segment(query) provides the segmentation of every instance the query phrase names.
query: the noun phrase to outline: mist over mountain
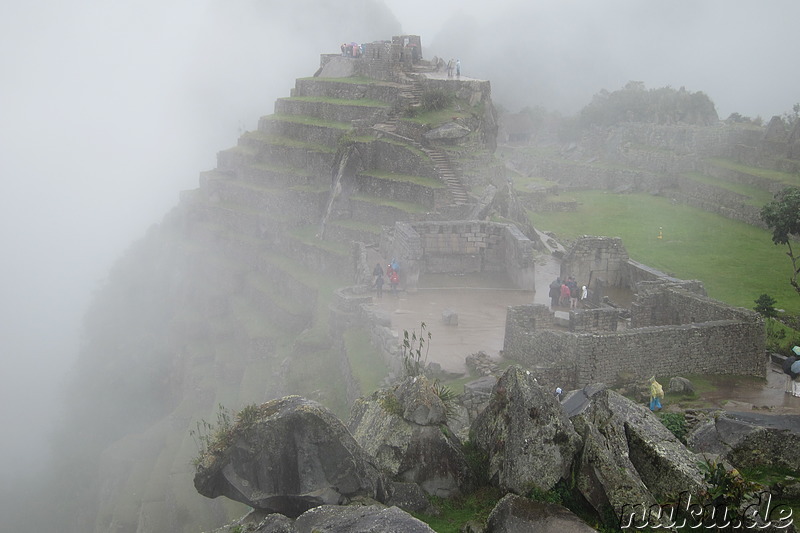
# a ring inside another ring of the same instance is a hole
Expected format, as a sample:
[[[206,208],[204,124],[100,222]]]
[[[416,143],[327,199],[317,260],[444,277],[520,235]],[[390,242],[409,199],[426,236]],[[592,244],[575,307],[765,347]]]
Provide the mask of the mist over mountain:
[[[63,411],[66,382],[75,385],[76,354],[87,345],[80,333],[86,311],[95,296],[123,301],[138,292],[104,293],[113,263],[176,205],[179,191],[196,188],[200,171],[214,167],[216,152],[235,144],[240,132],[254,128],[259,117],[271,113],[276,98],[288,95],[295,78],[313,75],[322,52],[336,53],[342,41],[368,42],[405,32],[421,34],[425,56],[460,57],[467,76],[491,80],[495,102],[512,111],[527,106],[540,106],[574,114],[602,89],[615,90],[630,80],[641,80],[649,87],[682,86],[709,94],[722,118],[734,111],[764,118],[787,111],[797,100],[798,74],[789,61],[800,4],[788,1],[749,4],[714,1],[688,5],[616,0],[612,2],[523,2],[507,0],[484,5],[478,3],[362,0],[347,3],[304,0],[289,2],[264,0],[110,3],[93,0],[71,5],[46,0],[0,6],[0,38],[5,51],[0,57],[1,173],[5,187],[0,200],[0,237],[7,252],[0,268],[0,331],[3,371],[0,381],[0,422],[8,434],[23,437],[4,440],[0,447],[4,473],[0,489],[9,495],[46,468],[49,440]],[[78,380],[115,390],[115,383],[102,383],[102,365]],[[143,346],[157,344],[158,338],[142,339]],[[154,415],[142,405],[142,421]],[[110,436],[127,428],[107,428]],[[158,328],[158,314],[147,317]]]

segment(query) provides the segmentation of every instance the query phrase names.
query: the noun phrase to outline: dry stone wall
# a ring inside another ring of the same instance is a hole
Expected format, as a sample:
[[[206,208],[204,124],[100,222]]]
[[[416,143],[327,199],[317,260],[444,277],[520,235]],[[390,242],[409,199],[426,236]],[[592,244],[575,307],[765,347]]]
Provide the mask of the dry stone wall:
[[[765,377],[766,371],[764,324],[757,314],[743,309],[729,308],[720,303],[684,295],[662,295],[660,300],[645,298],[651,306],[639,305],[631,312],[647,314],[658,308],[662,317],[675,315],[679,320],[691,313],[705,314],[707,321],[633,328],[615,332],[615,310],[597,311],[572,311],[570,323],[574,331],[547,329],[549,321],[540,317],[550,312],[545,305],[510,307],[507,316],[504,356],[536,369],[538,378],[550,386],[578,388],[592,382],[616,383],[623,376],[632,376],[643,379],[653,375],[708,374],[748,375]],[[646,320],[632,318],[632,323],[646,323]],[[668,293],[675,289],[667,287],[662,290]]]
[[[579,281],[579,285],[589,284],[592,279],[601,278],[612,286],[623,286],[626,275],[629,257],[620,237],[595,237],[585,236],[574,243],[562,261],[561,266],[561,278],[565,280],[567,276],[572,276]]]
[[[397,223],[390,238],[385,238],[382,243],[383,256],[398,258],[401,264],[401,283],[413,290],[420,273],[452,273],[505,272],[519,288],[534,289],[534,278],[533,243],[516,228],[506,224],[478,221],[426,221],[421,222]]]

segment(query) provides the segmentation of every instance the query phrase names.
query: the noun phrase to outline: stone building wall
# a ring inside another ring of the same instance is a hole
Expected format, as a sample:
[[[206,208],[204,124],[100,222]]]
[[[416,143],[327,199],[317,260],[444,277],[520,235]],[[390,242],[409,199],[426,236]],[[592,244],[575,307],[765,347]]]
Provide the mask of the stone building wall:
[[[527,238],[520,229],[512,225],[506,225],[503,230],[503,237],[501,243],[501,254],[504,258],[505,271],[515,286],[524,289],[535,290],[534,252],[535,246],[534,242]]]
[[[577,312],[570,313],[569,320],[569,330],[576,333],[595,332],[612,332],[617,331],[619,320],[619,311],[614,308],[599,308],[597,309],[588,309]]]
[[[320,59],[320,69],[324,68],[328,63],[335,60],[346,59],[353,62],[353,68],[355,75],[381,80],[395,80],[401,70],[410,68],[422,58],[421,36],[413,35],[401,35],[393,37],[391,41],[376,41],[368,43],[363,43],[363,54],[357,58],[348,57],[343,58],[341,54],[321,54]]]
[[[575,331],[548,329],[548,320],[542,316],[550,311],[545,305],[510,307],[507,316],[504,356],[536,370],[537,379],[551,387],[578,388],[592,382],[616,383],[622,376],[644,379],[653,375],[710,374],[750,375],[761,377],[766,376],[765,337],[763,321],[757,313],[738,308],[728,308],[723,304],[690,294],[665,294],[676,289],[667,287],[658,301],[648,296],[643,299],[649,305],[640,304],[635,312],[646,313],[660,308],[662,312],[653,320],[661,322],[668,316],[675,316],[681,321],[690,313],[704,314],[708,321],[634,328],[613,332],[614,310],[597,311],[572,311],[570,325],[576,326]]]
[[[612,334],[577,335],[577,346],[580,356],[575,383],[569,386],[582,386],[591,382],[615,383],[623,375],[632,375],[642,380],[653,375],[712,374],[749,375],[765,378],[766,374],[763,325],[756,322],[719,321],[683,325],[633,329]]]
[[[633,260],[629,259],[626,266],[625,275],[621,286],[634,288],[639,282],[663,280],[686,283],[685,281],[669,276],[663,272]]]
[[[610,286],[623,286],[626,276],[629,257],[621,239],[617,237],[593,237],[585,236],[574,243],[567,253],[561,263],[561,279],[572,276],[582,285],[588,283],[591,289],[591,281],[598,278],[603,278]]]
[[[666,325],[682,325],[703,322],[731,320],[736,321],[750,321],[754,313],[750,310],[730,306],[697,293],[677,284],[658,282],[642,282],[637,287],[637,300],[631,304],[631,328],[637,328]]]
[[[506,224],[478,221],[425,221],[421,222],[396,223],[392,235],[382,239],[381,249],[383,256],[397,258],[400,262],[401,283],[407,290],[415,288],[420,273],[455,273],[504,272],[520,288],[534,290],[534,278],[533,243],[515,227]]]

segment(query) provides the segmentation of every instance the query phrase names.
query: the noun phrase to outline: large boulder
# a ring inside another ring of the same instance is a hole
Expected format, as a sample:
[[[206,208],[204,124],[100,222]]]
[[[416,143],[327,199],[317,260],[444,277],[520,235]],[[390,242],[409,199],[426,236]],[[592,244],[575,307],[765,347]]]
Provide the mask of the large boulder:
[[[455,122],[449,122],[425,133],[424,137],[429,140],[449,140],[460,139],[467,136],[471,133],[471,130],[467,127]]]
[[[436,393],[431,382],[422,376],[407,379],[398,386],[376,392],[369,397],[357,400],[351,409],[351,415],[348,426],[358,444],[376,459],[378,466],[398,481],[417,483],[429,494],[444,497],[456,496],[470,483],[472,478],[458,438],[446,425],[449,408]]]
[[[597,531],[588,525],[567,509],[557,504],[538,502],[512,494],[506,494],[495,506],[488,517],[486,533],[527,533],[531,532],[544,533],[589,533]]]
[[[357,496],[366,496],[384,502],[386,482],[372,460],[358,445],[342,422],[321,404],[298,396],[289,396],[262,404],[244,421],[240,418],[227,435],[223,443],[204,454],[197,468],[194,484],[200,494],[212,498],[222,495],[260,510],[296,517],[307,510],[325,504],[342,504]]]
[[[739,468],[777,467],[792,470],[800,470],[800,456],[795,452],[800,446],[800,423],[796,415],[771,415],[756,413],[727,413],[717,412],[699,424],[687,437],[687,443],[690,449],[700,454],[716,456]]]
[[[386,507],[377,505],[365,506],[334,506],[326,505],[309,510],[298,518],[295,522],[295,528],[298,533],[366,533],[398,532],[409,533],[434,533],[428,525],[396,507]]]
[[[702,475],[697,466],[697,456],[691,452],[646,408],[610,390],[602,390],[591,395],[588,405],[571,419],[575,428],[583,437],[584,445],[577,471],[577,487],[585,498],[602,517],[610,511],[616,512],[628,504],[649,506],[685,491],[695,495],[703,485]]]
[[[512,366],[503,374],[494,387],[491,401],[474,422],[470,431],[471,441],[489,456],[489,478],[502,489],[519,494],[525,494],[534,487],[544,491],[552,489],[561,479],[568,478],[573,461],[580,447],[580,438],[573,428],[554,395],[538,384],[532,374],[518,366]]]

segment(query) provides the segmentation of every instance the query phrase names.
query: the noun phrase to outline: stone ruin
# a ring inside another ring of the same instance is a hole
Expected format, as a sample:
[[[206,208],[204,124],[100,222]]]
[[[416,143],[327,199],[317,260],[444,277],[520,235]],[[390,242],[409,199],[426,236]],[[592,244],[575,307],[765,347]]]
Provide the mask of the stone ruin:
[[[506,274],[517,288],[531,290],[534,286],[534,244],[515,225],[475,220],[459,220],[455,221],[428,221],[413,223],[397,222],[391,237],[385,237],[382,247],[384,257],[397,257],[403,265],[401,280],[406,290],[415,290],[421,273],[454,273],[458,274],[495,272]]]
[[[526,305],[508,308],[503,355],[535,370],[538,378],[549,385],[575,389],[593,382],[617,383],[623,378],[645,379],[653,375],[700,374],[724,374],[766,377],[765,336],[763,319],[754,311],[730,306],[707,297],[701,282],[679,280],[630,260],[620,238],[586,237],[577,241],[568,252],[562,264],[562,272],[574,273],[577,280],[591,280],[591,288],[599,287],[590,301],[591,308],[570,310],[567,326],[560,325],[555,312],[543,305]],[[628,289],[635,297],[629,309],[616,306],[606,297],[601,301],[597,296],[604,287]]]

